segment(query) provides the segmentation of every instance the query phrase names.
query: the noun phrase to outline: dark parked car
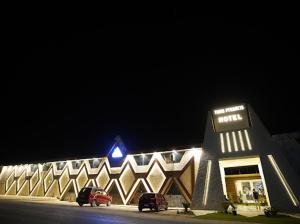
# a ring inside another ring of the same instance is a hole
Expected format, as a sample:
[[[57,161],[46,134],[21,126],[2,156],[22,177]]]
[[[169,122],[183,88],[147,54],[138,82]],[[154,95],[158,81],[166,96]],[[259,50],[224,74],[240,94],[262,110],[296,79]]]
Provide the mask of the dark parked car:
[[[150,208],[151,210],[153,209],[158,212],[160,209],[164,209],[167,210],[168,208],[168,202],[167,202],[162,194],[154,193],[143,193],[139,199],[139,203],[138,207],[139,211],[141,211],[145,208]]]
[[[86,188],[82,188],[78,195],[77,199],[76,197],[76,202],[81,206],[84,204],[90,204],[93,208],[94,206],[98,206],[101,204],[105,204],[108,206],[111,204],[112,198],[111,196],[107,195],[106,191],[103,190],[95,187],[84,187]]]

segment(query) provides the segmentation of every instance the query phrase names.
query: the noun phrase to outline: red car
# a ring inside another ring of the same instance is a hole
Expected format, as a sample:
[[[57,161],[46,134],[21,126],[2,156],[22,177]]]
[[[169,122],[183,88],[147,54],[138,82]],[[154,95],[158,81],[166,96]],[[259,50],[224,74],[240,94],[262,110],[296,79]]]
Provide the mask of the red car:
[[[105,204],[108,206],[111,204],[112,198],[111,196],[107,195],[107,192],[101,189],[94,187],[84,187],[86,188],[82,188],[78,195],[77,199],[76,197],[76,202],[81,206],[84,204],[89,204],[92,206],[90,207],[98,206],[101,204]]]

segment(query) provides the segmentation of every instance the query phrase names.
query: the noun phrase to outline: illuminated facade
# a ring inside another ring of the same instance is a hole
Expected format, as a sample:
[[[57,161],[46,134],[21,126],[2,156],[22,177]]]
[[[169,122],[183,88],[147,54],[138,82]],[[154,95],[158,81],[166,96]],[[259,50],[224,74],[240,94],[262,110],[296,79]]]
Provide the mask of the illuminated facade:
[[[282,152],[282,147],[270,135],[251,107],[245,104],[230,106],[209,111],[204,138],[203,148],[182,149],[150,153],[129,155],[121,140],[117,138],[107,157],[74,160],[58,161],[45,163],[8,166],[2,166],[0,172],[0,195],[55,197],[60,199],[73,201],[81,188],[87,186],[96,186],[106,190],[113,198],[113,204],[136,204],[139,196],[142,192],[158,192],[164,194],[171,206],[182,206],[182,202],[190,202],[193,209],[209,209],[218,210],[225,195],[238,204],[253,204],[252,189],[259,191],[261,203],[267,206],[273,206],[281,210],[299,211],[300,189],[300,179],[298,174]]]
[[[109,192],[113,197],[113,202],[117,204],[136,204],[139,196],[141,192],[160,192],[167,195],[171,188],[177,187],[179,192],[179,202],[176,202],[176,196],[172,198],[174,206],[178,206],[181,201],[191,202],[196,176],[199,166],[201,150],[198,148],[131,155],[125,155],[120,167],[112,167],[108,157],[52,162],[41,164],[31,164],[11,166],[6,166],[2,168],[0,179],[1,183],[0,194],[5,195],[32,196],[56,197],[62,200],[69,200],[74,201],[75,197],[83,186],[97,186]],[[118,146],[111,152],[113,157],[122,157],[122,152]]]
[[[204,149],[202,153],[198,176],[193,194],[192,205],[193,209],[220,209],[220,201],[222,201],[225,195],[237,204],[248,205],[254,204],[253,193],[253,189],[259,192],[259,197],[260,203],[266,206],[272,206],[282,211],[300,211],[299,203],[300,197],[300,179],[296,169],[290,162],[285,155],[284,148],[273,139],[250,105],[242,104],[238,105],[216,109],[209,112],[207,120],[203,145]]]

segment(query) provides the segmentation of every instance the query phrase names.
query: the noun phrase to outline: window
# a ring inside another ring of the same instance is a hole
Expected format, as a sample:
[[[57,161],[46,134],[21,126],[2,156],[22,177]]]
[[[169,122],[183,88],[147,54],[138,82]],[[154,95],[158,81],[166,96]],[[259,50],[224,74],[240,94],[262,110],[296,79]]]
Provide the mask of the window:
[[[82,163],[82,161],[72,161],[72,168],[75,169],[79,169]]]
[[[162,155],[164,159],[166,162],[167,163],[178,163],[180,162],[182,157],[184,153],[185,152],[179,152],[174,150],[174,151],[166,153],[162,153]]]
[[[65,167],[66,163],[65,161],[63,162],[58,162],[56,163],[57,169],[57,170],[61,170]]]
[[[93,168],[98,168],[100,164],[101,160],[99,159],[93,159],[89,160],[90,167]]]
[[[137,165],[141,166],[142,165],[147,165],[149,164],[151,159],[153,155],[154,154],[143,154],[135,156],[134,155],[135,162],[136,160]]]
[[[33,173],[38,169],[38,165],[36,164],[32,164],[31,167],[31,172]]]
[[[256,165],[253,165],[249,166],[233,167],[225,168],[225,175],[233,175],[244,174],[248,174],[259,173],[258,166]]]
[[[51,165],[51,163],[45,163],[43,166],[43,171],[48,171]]]

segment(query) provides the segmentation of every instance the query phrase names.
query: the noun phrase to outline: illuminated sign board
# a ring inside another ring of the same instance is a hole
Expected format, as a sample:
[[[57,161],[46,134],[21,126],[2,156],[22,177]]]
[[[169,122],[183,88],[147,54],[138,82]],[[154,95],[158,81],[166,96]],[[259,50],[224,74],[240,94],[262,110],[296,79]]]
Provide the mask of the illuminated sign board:
[[[248,112],[246,105],[242,104],[238,105],[229,107],[221,108],[213,110],[212,114],[212,118],[214,126],[215,131],[218,132],[223,132],[227,131],[244,129],[250,127],[250,123],[249,119]]]

